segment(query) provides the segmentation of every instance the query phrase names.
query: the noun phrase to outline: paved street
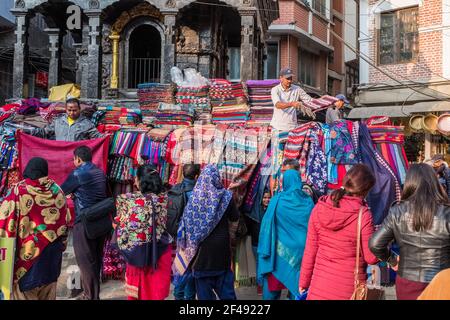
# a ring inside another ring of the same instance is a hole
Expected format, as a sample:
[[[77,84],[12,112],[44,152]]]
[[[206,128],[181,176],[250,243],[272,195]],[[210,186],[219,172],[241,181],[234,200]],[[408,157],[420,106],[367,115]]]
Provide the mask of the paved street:
[[[76,265],[76,262],[74,257],[73,248],[70,241],[71,237],[69,239],[69,245],[63,257],[63,262],[61,275],[58,281],[57,299],[62,300],[67,299],[69,292],[67,285],[67,281],[70,274]],[[108,280],[101,285],[101,300],[126,300],[126,296],[124,288],[124,281]],[[236,289],[236,293],[238,300],[260,300],[263,298],[257,295],[256,287],[241,287]],[[386,293],[386,300],[395,300],[395,287],[387,287],[385,291]],[[171,287],[171,293],[167,300],[174,300],[172,292],[174,287]],[[285,290],[282,295],[284,299],[287,295],[287,291]]]

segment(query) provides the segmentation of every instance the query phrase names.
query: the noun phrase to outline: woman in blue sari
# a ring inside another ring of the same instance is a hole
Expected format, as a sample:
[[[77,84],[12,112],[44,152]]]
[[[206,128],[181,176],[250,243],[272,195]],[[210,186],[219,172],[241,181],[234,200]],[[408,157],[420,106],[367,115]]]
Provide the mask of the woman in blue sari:
[[[263,218],[261,226],[258,249],[258,279],[263,282],[263,300],[278,300],[281,295],[281,290],[283,286],[289,290],[291,297],[298,295],[298,283],[301,265],[306,239],[309,218],[314,205],[313,200],[302,189],[303,185],[298,171],[292,169],[285,171],[283,177],[283,190],[273,197]]]

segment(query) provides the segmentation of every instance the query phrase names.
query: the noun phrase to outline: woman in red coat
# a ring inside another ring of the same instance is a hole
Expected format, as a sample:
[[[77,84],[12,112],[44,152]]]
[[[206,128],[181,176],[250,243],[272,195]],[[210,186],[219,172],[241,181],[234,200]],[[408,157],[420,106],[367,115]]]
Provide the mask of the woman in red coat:
[[[349,300],[354,290],[354,274],[356,263],[356,249],[358,216],[361,207],[363,209],[361,230],[361,250],[359,266],[359,281],[366,281],[367,277],[366,270],[367,264],[375,264],[378,260],[371,252],[368,247],[368,242],[374,231],[371,213],[364,200],[368,193],[375,183],[375,178],[367,166],[359,164],[350,169],[343,180],[343,187],[335,191],[329,196],[323,196],[313,210],[309,222],[307,241],[300,272],[299,289],[301,293],[308,288],[307,300]]]

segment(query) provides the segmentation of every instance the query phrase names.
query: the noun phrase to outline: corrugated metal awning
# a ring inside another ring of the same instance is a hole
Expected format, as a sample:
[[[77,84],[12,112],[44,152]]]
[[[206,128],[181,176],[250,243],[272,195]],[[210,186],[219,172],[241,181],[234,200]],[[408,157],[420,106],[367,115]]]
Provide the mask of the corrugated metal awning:
[[[440,112],[450,112],[450,102],[444,101],[440,101],[438,102],[422,102],[411,105],[407,105],[403,106],[399,105],[366,107],[356,107],[352,109],[346,118],[353,119],[365,119],[369,118],[373,116],[386,116],[394,118],[397,117],[408,117],[415,113]]]

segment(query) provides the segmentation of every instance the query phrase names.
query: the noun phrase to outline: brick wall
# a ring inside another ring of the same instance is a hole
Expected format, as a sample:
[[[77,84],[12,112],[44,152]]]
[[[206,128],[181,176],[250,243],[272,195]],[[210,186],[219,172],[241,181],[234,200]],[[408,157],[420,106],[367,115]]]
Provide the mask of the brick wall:
[[[304,31],[308,31],[308,10],[302,5],[292,0],[279,0],[280,14],[280,18],[274,21],[273,24],[280,24],[284,25],[296,21],[296,26],[304,30]]]
[[[343,9],[344,5],[344,1],[342,0],[333,0],[331,1],[332,5],[332,8],[337,11],[341,13],[345,12],[344,11]]]
[[[369,53],[370,57],[382,70],[386,71],[394,77],[401,81],[407,81],[400,76],[404,76],[411,80],[418,81],[428,81],[436,79],[441,80],[438,75],[443,75],[442,64],[442,52],[443,48],[442,37],[442,31],[434,31],[420,30],[424,28],[441,25],[442,21],[442,0],[425,0],[423,6],[419,6],[419,16],[418,20],[419,34],[419,53],[417,61],[409,63],[388,65],[378,65],[378,33],[375,27],[375,20],[373,17],[370,22],[370,33],[374,40],[371,42]],[[370,67],[369,76],[370,83],[380,83],[384,82],[393,83],[394,81],[377,70],[376,68]],[[378,1],[370,0],[370,6],[373,6]]]
[[[327,27],[328,29],[327,23],[326,21],[316,16],[314,16],[313,19],[313,35],[315,36],[326,43],[327,43],[327,32],[328,34]]]
[[[334,56],[333,63],[329,65],[329,69],[330,69],[338,73],[343,74],[344,73],[343,66],[343,60],[344,58],[343,53],[343,49],[344,45],[343,45],[342,41],[341,41],[332,35],[330,36],[333,38]],[[333,29],[336,33],[342,37],[343,31],[343,23],[340,19],[334,18],[334,25]]]
[[[293,71],[295,75],[294,80],[297,81],[298,63],[298,51],[299,51],[297,38],[290,36],[288,41],[288,36],[283,36],[280,41],[280,68],[290,67]]]

